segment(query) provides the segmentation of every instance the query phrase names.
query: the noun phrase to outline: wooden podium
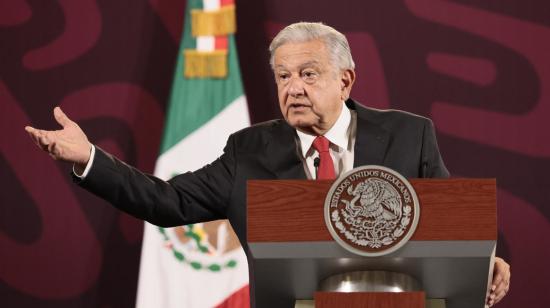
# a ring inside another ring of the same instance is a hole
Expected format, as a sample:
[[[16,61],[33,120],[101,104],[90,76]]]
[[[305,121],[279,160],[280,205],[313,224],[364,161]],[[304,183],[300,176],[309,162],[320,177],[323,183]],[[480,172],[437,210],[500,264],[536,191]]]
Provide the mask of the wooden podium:
[[[254,295],[257,308],[284,307],[294,307],[296,300],[323,298],[323,303],[341,301],[335,297],[347,294],[316,294],[320,281],[335,274],[365,270],[381,270],[406,274],[418,279],[428,299],[445,299],[446,308],[481,308],[485,306],[485,299],[491,276],[497,237],[496,204],[496,179],[411,179],[410,181],[418,196],[421,211],[417,230],[407,244],[393,253],[380,257],[363,257],[352,253],[339,246],[332,238],[325,224],[323,213],[324,200],[333,181],[283,180],[248,180],[247,195],[248,204],[247,235],[253,264],[255,281]],[[318,302],[319,306],[330,307]],[[396,307],[411,307],[405,305]]]

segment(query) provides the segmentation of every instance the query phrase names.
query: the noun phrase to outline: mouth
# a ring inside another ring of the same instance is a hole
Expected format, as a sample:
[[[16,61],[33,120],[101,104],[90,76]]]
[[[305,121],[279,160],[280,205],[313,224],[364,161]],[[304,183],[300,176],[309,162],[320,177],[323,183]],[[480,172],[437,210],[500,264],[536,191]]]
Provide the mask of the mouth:
[[[304,110],[311,107],[309,104],[301,103],[290,103],[288,107],[289,110],[298,111]]]

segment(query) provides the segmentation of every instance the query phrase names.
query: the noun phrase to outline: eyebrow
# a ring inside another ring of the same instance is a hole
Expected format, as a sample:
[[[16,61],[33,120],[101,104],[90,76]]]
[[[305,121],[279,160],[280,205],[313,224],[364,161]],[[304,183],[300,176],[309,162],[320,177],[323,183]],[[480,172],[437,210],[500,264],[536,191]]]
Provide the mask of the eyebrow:
[[[318,66],[320,63],[317,61],[315,60],[311,60],[313,61],[309,61],[304,63],[299,66],[299,68],[302,68],[312,66]]]
[[[315,66],[319,66],[320,62],[316,60],[311,60],[313,61],[310,61],[303,63],[298,66],[299,69],[302,69],[306,67]],[[280,64],[275,66],[275,69],[278,69],[289,70],[283,65]]]

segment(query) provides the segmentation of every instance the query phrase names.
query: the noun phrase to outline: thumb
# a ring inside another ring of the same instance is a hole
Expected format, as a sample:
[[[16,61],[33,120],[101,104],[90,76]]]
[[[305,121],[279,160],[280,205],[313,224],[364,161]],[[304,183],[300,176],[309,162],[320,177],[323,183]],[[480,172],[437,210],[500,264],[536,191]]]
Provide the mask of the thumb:
[[[54,110],[54,116],[57,122],[63,127],[64,127],[72,122],[61,109],[60,107],[55,107]]]

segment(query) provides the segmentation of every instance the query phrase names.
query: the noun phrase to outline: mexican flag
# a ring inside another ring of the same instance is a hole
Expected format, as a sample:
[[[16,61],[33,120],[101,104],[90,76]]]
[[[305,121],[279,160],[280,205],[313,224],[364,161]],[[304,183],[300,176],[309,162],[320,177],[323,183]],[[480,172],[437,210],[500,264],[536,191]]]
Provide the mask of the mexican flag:
[[[196,170],[220,156],[229,134],[250,125],[246,100],[243,91],[234,37],[235,29],[235,8],[233,0],[187,0],[183,34],[166,119],[165,129],[159,157],[156,164],[155,175],[163,179],[168,179],[183,172]],[[226,307],[249,307],[248,272],[246,257],[228,221],[216,221],[173,228],[162,228],[146,223],[144,233],[136,308]]]

